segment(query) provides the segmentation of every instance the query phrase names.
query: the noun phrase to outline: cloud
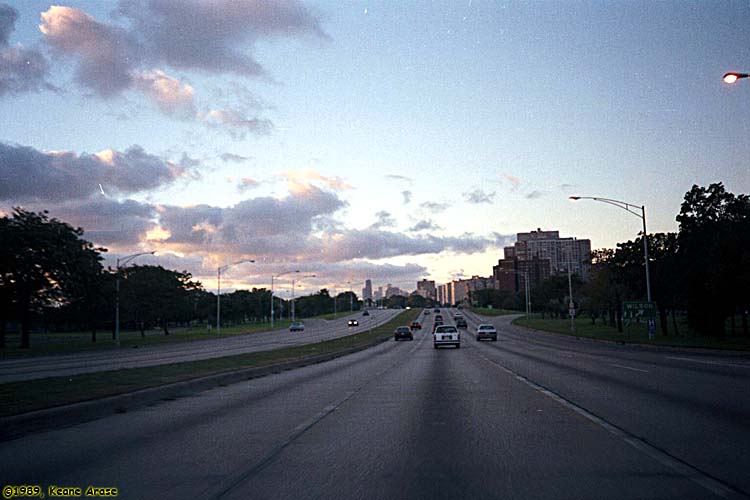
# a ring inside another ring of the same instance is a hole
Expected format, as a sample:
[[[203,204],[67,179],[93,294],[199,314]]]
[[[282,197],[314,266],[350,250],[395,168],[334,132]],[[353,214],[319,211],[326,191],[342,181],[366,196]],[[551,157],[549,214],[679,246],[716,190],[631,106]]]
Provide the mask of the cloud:
[[[403,197],[403,203],[406,204],[410,203],[410,202],[412,198],[412,192],[407,190],[406,190],[401,193]]]
[[[467,202],[474,204],[484,204],[482,203],[492,204],[495,194],[495,192],[487,193],[480,189],[475,189],[474,191],[463,194]]]
[[[537,199],[542,197],[548,194],[544,191],[534,190],[525,195],[526,200],[527,199]]]
[[[18,17],[18,11],[9,5],[2,3],[4,4],[0,4],[0,47],[8,46],[11,33],[15,30],[15,23]]]
[[[323,244],[323,253],[326,261],[342,261],[350,259],[381,259],[409,255],[435,254],[447,251],[470,254],[483,251],[492,246],[496,246],[497,241],[495,237],[481,237],[470,234],[465,234],[455,237],[448,237],[422,236],[412,237],[400,233],[385,231],[370,227],[364,230],[349,229],[336,233],[326,235]]]
[[[433,223],[433,221],[429,220],[421,220],[409,229],[409,231],[415,232],[427,230],[438,230],[443,229],[439,226]]]
[[[311,236],[315,229],[315,223],[318,218],[331,215],[346,205],[336,194],[309,185],[306,190],[294,192],[284,198],[260,197],[245,200],[231,207],[223,208],[204,205],[189,207],[159,206],[159,223],[171,236],[163,242],[167,247],[180,253],[201,252],[215,252],[239,254],[265,255],[292,258],[302,255],[312,256],[319,252],[319,247],[310,248]]]
[[[13,7],[5,4],[0,4],[0,96],[31,91],[37,91],[43,88],[55,89],[45,81],[49,71],[47,59],[38,50],[26,48],[19,44],[14,47],[9,44],[10,35],[14,31],[18,13]]]
[[[119,201],[108,198],[100,197],[95,199],[81,200],[73,200],[50,207],[45,204],[44,208],[48,208],[51,215],[67,222],[74,226],[85,228],[84,239],[95,242],[100,245],[133,246],[144,241],[148,232],[155,228],[157,212],[154,207],[148,204],[130,200]]]
[[[225,162],[243,162],[248,160],[252,158],[252,157],[237,155],[239,154],[227,153],[223,153],[220,157],[221,160]]]
[[[118,14],[128,20],[142,42],[144,52],[151,61],[166,64],[177,69],[199,70],[215,74],[233,73],[245,76],[260,76],[266,72],[253,56],[253,46],[258,39],[285,36],[310,36],[320,39],[327,39],[318,19],[304,6],[296,0],[259,1],[255,0],[223,0],[211,1],[189,0],[163,0],[158,2],[145,0],[125,0],[120,3]]]
[[[204,124],[211,128],[224,128],[230,135],[234,139],[239,140],[244,139],[247,133],[251,133],[255,135],[269,135],[273,129],[273,124],[270,120],[257,118],[247,118],[237,111],[229,109],[213,109],[206,113],[202,113],[199,115]]]
[[[508,181],[509,181],[513,188],[514,189],[518,188],[522,183],[521,179],[515,176],[508,174],[504,174],[503,177]]]
[[[378,211],[375,215],[377,220],[374,224],[369,227],[376,229],[387,227],[393,227],[396,225],[396,221],[389,212],[385,211]]]
[[[238,191],[243,192],[256,187],[260,184],[258,181],[249,177],[244,177],[239,180],[237,187]]]
[[[76,79],[80,84],[102,96],[107,97],[115,95],[130,87],[133,83],[133,69],[140,61],[140,53],[135,37],[122,28],[100,22],[82,11],[70,7],[53,6],[41,14],[42,23],[38,26],[49,44],[57,53],[77,58]]]
[[[180,71],[194,71],[216,75],[236,74],[241,76],[270,78],[254,56],[254,45],[261,40],[282,37],[306,37],[322,40],[328,39],[315,15],[297,0],[260,1],[256,0],[121,0],[114,18],[117,23],[100,21],[79,9],[61,6],[52,6],[42,14],[39,28],[47,44],[55,53],[74,61],[76,82],[100,96],[108,99],[130,90],[139,90],[152,100],[168,115],[181,118],[200,118],[212,127],[227,126],[235,138],[242,138],[246,133],[267,134],[272,128],[270,121],[246,116],[246,109],[263,109],[267,107],[251,93],[234,82],[229,83],[234,103],[209,110],[201,115],[196,114],[192,87],[165,73],[165,67]],[[0,41],[6,40],[16,17],[14,9],[4,8],[0,13]]]
[[[84,198],[100,192],[100,183],[106,192],[133,193],[146,191],[170,184],[187,173],[188,168],[146,153],[140,146],[134,145],[122,153],[109,149],[93,154],[66,152],[47,152],[28,147],[0,143],[0,200],[11,200],[15,202],[36,201],[58,202],[71,199]]]
[[[385,178],[393,180],[405,181],[410,183],[414,180],[411,178],[406,176],[393,174],[389,174],[385,175]]]
[[[305,192],[318,186],[322,185],[331,190],[338,191],[350,190],[354,188],[338,176],[332,177],[328,177],[311,168],[297,170],[288,170],[281,173],[281,177],[287,180],[287,185],[290,192],[294,193]]]
[[[444,211],[450,206],[448,203],[428,202],[424,202],[420,204],[420,208],[428,211],[434,213],[439,213]]]
[[[134,78],[135,82],[135,87],[142,91],[145,95],[152,99],[165,114],[177,117],[186,118],[193,118],[196,114],[196,107],[194,97],[194,89],[189,85],[183,83],[159,70],[155,70],[150,72],[145,72]]]

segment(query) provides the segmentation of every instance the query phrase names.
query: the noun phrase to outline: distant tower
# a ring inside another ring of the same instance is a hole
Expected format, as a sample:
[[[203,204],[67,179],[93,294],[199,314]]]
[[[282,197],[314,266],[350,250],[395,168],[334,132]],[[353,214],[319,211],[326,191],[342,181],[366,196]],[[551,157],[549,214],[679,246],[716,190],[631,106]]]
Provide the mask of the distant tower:
[[[372,288],[372,284],[370,279],[365,280],[365,285],[362,291],[362,296],[363,300],[372,300],[373,296]]]

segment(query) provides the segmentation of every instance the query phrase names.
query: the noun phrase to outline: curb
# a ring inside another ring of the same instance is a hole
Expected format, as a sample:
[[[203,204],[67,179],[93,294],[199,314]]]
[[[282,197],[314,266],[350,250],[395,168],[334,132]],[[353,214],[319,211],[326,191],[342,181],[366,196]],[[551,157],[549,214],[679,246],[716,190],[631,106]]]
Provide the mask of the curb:
[[[127,412],[163,401],[191,395],[217,387],[227,385],[328,361],[364,350],[387,341],[391,336],[387,335],[360,346],[325,354],[253,368],[248,368],[216,374],[92,400],[79,402],[0,418],[0,442],[12,440],[31,434],[92,421],[109,415]]]

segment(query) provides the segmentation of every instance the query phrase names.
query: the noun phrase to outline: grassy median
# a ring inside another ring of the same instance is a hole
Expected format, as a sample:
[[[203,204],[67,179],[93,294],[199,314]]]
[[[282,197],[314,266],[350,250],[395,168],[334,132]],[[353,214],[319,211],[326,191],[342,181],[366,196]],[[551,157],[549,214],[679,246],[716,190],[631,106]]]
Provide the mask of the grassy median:
[[[420,310],[405,310],[384,325],[355,334],[311,344],[269,351],[151,367],[128,369],[0,384],[0,417],[115,395],[220,373],[249,368],[266,366],[289,361],[300,360],[323,354],[333,353],[368,345],[378,339],[389,338],[396,326],[407,325],[418,316]]]
[[[635,324],[623,328],[623,332],[618,332],[616,328],[604,324],[600,321],[593,325],[588,318],[575,319],[575,331],[572,332],[570,319],[548,318],[543,319],[538,315],[533,315],[528,319],[522,317],[514,320],[513,324],[529,328],[584,338],[588,338],[623,343],[698,348],[733,350],[750,350],[750,338],[739,336],[709,337],[696,335],[688,331],[686,324],[682,324],[682,331],[688,333],[681,335],[666,335],[661,334],[657,324],[657,333],[653,340],[648,339],[647,327],[645,323]]]

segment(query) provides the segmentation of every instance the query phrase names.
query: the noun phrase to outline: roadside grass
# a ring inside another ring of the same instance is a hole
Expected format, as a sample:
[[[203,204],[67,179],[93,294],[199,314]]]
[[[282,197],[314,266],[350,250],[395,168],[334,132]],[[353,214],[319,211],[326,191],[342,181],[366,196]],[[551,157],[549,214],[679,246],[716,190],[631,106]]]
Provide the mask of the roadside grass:
[[[0,384],[0,417],[7,416],[125,393],[220,373],[249,368],[266,366],[288,361],[301,360],[314,356],[342,351],[356,347],[366,346],[375,340],[390,337],[397,326],[407,324],[417,316],[417,310],[407,310],[396,316],[384,325],[351,335],[312,344],[275,350],[196,361],[141,368],[128,369]]]
[[[30,349],[20,349],[20,334],[16,333],[6,334],[6,347],[0,350],[0,359],[56,354],[67,354],[85,351],[116,349],[112,337],[112,332],[108,330],[97,331],[97,340],[94,344],[91,339],[91,332],[32,332],[30,336]],[[163,329],[150,329],[145,331],[145,337],[141,337],[141,332],[137,330],[120,331],[121,347],[134,347],[215,339],[255,333],[272,330],[270,322],[252,324],[225,326],[221,327],[221,335],[217,335],[214,324],[210,329],[204,325],[186,328],[180,327],[169,329],[170,335],[164,335]],[[274,322],[274,329],[288,328],[292,321],[286,319]]]
[[[516,314],[524,314],[524,311],[518,311],[503,309],[486,308],[472,307],[470,310],[478,314],[488,316],[496,316]]]
[[[643,323],[623,327],[623,333],[618,332],[616,328],[603,324],[599,319],[595,325],[587,318],[576,319],[575,326],[575,333],[571,331],[570,319],[548,318],[543,319],[536,314],[531,316],[528,320],[522,317],[512,321],[515,325],[577,337],[605,340],[614,342],[668,346],[730,350],[750,350],[750,338],[738,336],[712,337],[700,336],[690,333],[686,335],[662,335],[657,324],[657,333],[653,340],[648,339],[647,325]],[[682,332],[689,332],[686,322],[682,321],[678,326]]]

